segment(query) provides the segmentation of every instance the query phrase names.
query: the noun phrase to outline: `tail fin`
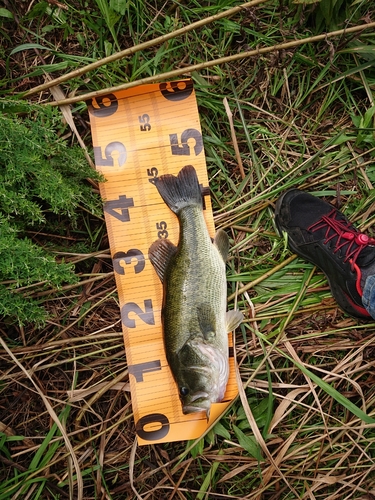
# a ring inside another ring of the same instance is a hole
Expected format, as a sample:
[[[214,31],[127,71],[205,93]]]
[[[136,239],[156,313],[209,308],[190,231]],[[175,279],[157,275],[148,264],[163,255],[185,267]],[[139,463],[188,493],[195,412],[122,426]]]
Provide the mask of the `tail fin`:
[[[196,205],[202,207],[203,203],[201,191],[195,168],[191,165],[187,165],[181,169],[177,176],[166,174],[156,178],[153,181],[157,188],[159,193],[167,205],[173,212],[177,214],[181,208]]]

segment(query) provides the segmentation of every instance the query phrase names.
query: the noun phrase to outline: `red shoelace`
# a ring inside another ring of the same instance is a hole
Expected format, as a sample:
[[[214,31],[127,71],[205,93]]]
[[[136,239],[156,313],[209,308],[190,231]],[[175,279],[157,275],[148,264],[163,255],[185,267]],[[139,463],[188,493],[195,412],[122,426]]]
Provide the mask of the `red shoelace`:
[[[337,238],[334,242],[334,248],[333,252],[336,253],[342,248],[345,252],[344,262],[350,261],[352,270],[354,271],[357,258],[363,249],[369,245],[375,245],[375,239],[368,236],[358,231],[346,220],[340,220],[336,218],[339,214],[338,210],[334,209],[326,215],[322,216],[318,221],[311,225],[308,229],[313,232],[317,231],[321,229],[325,229],[325,244]],[[348,247],[344,249],[345,245]]]

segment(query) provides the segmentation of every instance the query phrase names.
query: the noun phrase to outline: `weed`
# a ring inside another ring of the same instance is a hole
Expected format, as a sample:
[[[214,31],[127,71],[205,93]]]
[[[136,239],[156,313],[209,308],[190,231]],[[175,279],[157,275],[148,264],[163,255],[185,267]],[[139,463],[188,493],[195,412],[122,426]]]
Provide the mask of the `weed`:
[[[2,153],[0,163],[0,224],[1,228],[0,247],[1,264],[0,269],[0,316],[18,321],[21,325],[27,322],[41,323],[46,317],[46,311],[39,305],[37,300],[32,300],[32,291],[49,288],[60,289],[65,284],[78,282],[71,263],[57,263],[54,256],[36,245],[27,236],[27,231],[34,230],[47,233],[51,230],[66,233],[69,226],[61,227],[62,220],[73,227],[77,220],[77,208],[81,204],[91,211],[98,213],[98,202],[89,185],[85,180],[87,176],[98,179],[97,174],[88,166],[81,149],[74,146],[67,147],[67,143],[58,137],[60,122],[58,114],[51,109],[38,107],[10,101],[2,101],[0,117],[0,141]],[[60,228],[53,227],[56,217],[60,217]],[[21,121],[16,112],[20,109],[25,113]]]

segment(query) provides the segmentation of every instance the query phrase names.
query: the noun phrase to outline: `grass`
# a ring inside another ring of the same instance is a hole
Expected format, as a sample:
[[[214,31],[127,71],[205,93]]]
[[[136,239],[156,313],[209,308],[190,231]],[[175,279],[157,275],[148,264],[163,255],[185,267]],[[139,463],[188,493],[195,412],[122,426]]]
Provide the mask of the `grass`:
[[[43,236],[43,228],[33,228],[33,240],[74,265],[80,282],[64,287],[63,294],[34,284],[28,293],[46,307],[51,316],[44,327],[22,326],[1,319],[0,452],[0,499],[27,499],[217,499],[234,498],[263,499],[370,500],[375,496],[374,365],[374,323],[351,319],[337,307],[323,275],[311,265],[291,255],[284,239],[277,234],[273,219],[274,204],[282,191],[295,186],[337,204],[353,222],[371,235],[375,208],[374,131],[374,33],[370,29],[202,69],[191,74],[195,83],[217,227],[225,228],[233,242],[227,269],[229,305],[237,304],[247,317],[236,333],[236,354],[241,382],[240,396],[223,417],[200,441],[137,447],[115,285],[103,218],[82,209],[78,224],[63,235],[58,231]],[[187,32],[156,46],[153,39],[235,6],[241,2],[146,2],[64,0],[60,2],[8,3],[0,11],[2,78],[0,84],[8,100],[28,91],[31,103],[47,103],[55,100],[47,89],[34,95],[31,91],[44,82],[43,72],[53,78],[140,43],[151,42],[148,48],[60,83],[66,96],[88,93],[200,63],[254,49],[301,39],[349,26],[357,26],[374,18],[375,4],[369,1],[328,3],[313,6],[272,0]],[[71,106],[78,133],[91,152],[91,142],[86,105],[78,101]],[[77,136],[63,123],[59,133],[75,144]],[[236,141],[244,173],[243,179],[235,149]],[[226,97],[233,124],[223,104]]]

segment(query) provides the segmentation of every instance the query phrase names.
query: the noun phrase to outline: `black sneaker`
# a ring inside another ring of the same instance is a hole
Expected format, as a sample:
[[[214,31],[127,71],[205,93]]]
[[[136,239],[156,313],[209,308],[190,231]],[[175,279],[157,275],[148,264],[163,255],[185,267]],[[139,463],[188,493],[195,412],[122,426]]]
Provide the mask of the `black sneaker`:
[[[277,200],[275,214],[275,221],[280,234],[284,231],[288,236],[288,246],[295,253],[320,268],[327,277],[332,293],[340,307],[349,314],[358,318],[367,319],[371,317],[363,305],[361,297],[366,277],[375,273],[375,240],[358,231],[341,212],[328,203],[308,193],[293,188],[285,193]]]

